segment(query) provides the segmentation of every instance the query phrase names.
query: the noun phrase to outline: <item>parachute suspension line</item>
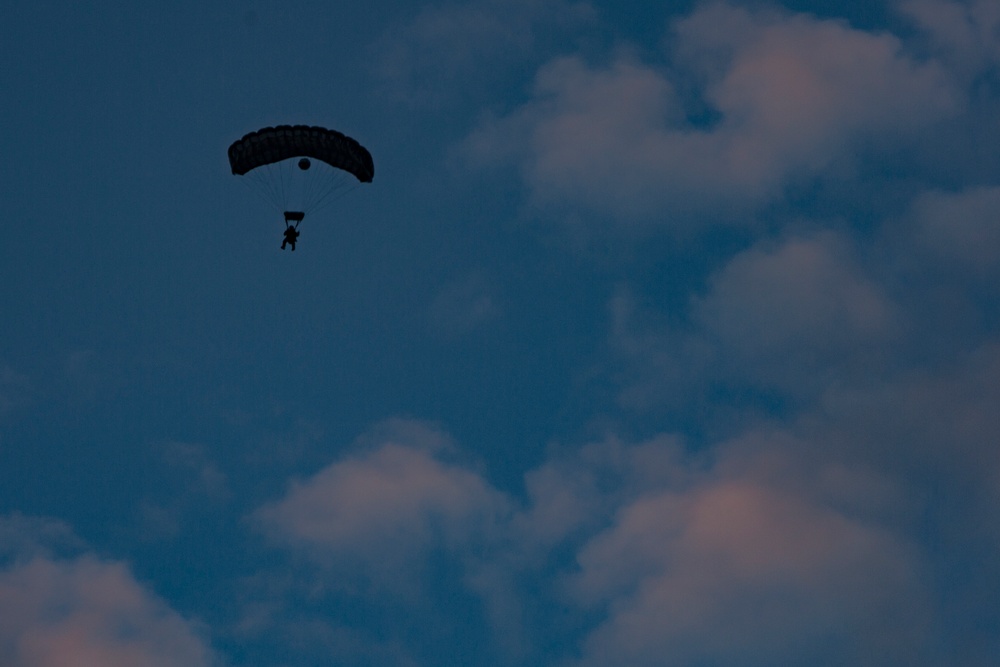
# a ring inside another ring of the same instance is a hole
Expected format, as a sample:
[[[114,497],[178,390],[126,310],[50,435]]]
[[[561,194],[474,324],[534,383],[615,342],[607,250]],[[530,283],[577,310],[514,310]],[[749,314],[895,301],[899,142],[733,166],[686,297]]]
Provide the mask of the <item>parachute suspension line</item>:
[[[252,175],[252,179],[256,186],[244,179],[240,179],[243,185],[252,191],[254,195],[260,198],[270,205],[277,207],[279,206],[272,189],[266,179],[261,178],[260,174],[256,173]]]
[[[256,183],[260,184],[262,190],[267,193],[271,204],[276,208],[280,210],[283,203],[283,198],[278,186],[278,183],[273,170],[270,165],[262,170],[251,171],[248,175],[253,175]]]
[[[280,161],[274,164],[274,168],[276,169],[280,185],[281,201],[282,207],[288,202],[288,195],[286,187],[285,172],[283,161]]]
[[[281,204],[281,197],[278,191],[270,169],[265,169],[255,173],[253,172],[258,183],[261,183],[265,190],[269,195],[270,200],[273,206],[280,208]]]
[[[306,211],[316,211],[326,207],[354,190],[359,184],[355,179],[339,171],[325,170],[320,167],[314,167],[306,174],[302,173],[294,160],[288,160],[267,165],[246,173],[241,181],[259,197],[279,211],[285,211],[289,206]]]
[[[354,190],[359,185],[353,179],[349,180],[345,178],[335,178],[325,184],[314,201],[312,208],[318,210],[332,203]]]
[[[329,173],[324,174],[322,167],[317,166],[304,180],[306,184],[305,191],[303,196],[304,208],[313,208],[317,198],[317,192],[321,190],[326,180],[335,177]]]
[[[316,175],[315,171],[309,172],[305,170],[298,169],[297,162],[295,168],[299,170],[296,175],[297,179],[301,185],[298,195],[298,200],[300,201],[303,210],[311,209],[311,197]]]

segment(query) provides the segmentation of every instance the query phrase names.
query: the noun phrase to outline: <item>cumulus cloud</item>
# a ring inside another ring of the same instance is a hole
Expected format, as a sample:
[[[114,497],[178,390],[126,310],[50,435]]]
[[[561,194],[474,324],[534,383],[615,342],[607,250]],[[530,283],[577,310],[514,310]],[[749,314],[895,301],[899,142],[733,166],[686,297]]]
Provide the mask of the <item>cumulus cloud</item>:
[[[608,66],[591,66],[578,57],[562,57],[539,69],[529,102],[505,117],[488,120],[467,140],[466,149],[473,160],[486,163],[513,159],[538,201],[568,203],[623,219],[654,217],[676,223],[677,214],[735,212],[773,201],[792,183],[815,176],[837,161],[850,161],[855,154],[890,144],[955,113],[962,101],[943,67],[911,58],[896,37],[855,30],[840,22],[772,12],[755,12],[717,3],[675,23],[671,40],[676,55],[672,68],[647,65],[628,55],[619,55]],[[709,125],[692,123],[676,80],[698,78],[703,99],[718,118]]]
[[[736,256],[717,274],[710,279],[708,294],[697,300],[694,309],[694,318],[705,334],[718,343],[721,355],[745,368],[745,372],[798,385],[804,377],[851,358],[857,359],[859,349],[885,338],[893,327],[893,308],[878,286],[853,262],[845,242],[830,234],[813,238],[792,238],[775,247],[755,247]]]
[[[664,436],[634,445],[613,438],[581,448],[577,454],[556,458],[529,474],[530,501],[519,521],[535,521],[547,530],[518,533],[524,542],[534,539],[547,550],[570,546],[573,561],[559,564],[561,587],[553,593],[568,607],[597,616],[578,647],[579,665],[802,664],[933,664],[924,634],[934,614],[926,585],[926,564],[916,544],[894,528],[911,509],[904,490],[890,477],[863,465],[844,464],[818,445],[782,431],[751,432],[701,454],[686,453],[680,440]]]
[[[138,582],[124,564],[102,560],[90,555],[58,559],[51,551],[79,547],[80,543],[65,525],[55,521],[14,515],[0,520],[0,546],[15,552],[9,565],[0,569],[0,662],[11,667],[69,667],[98,665],[109,667],[133,667],[138,664],[153,667],[198,667],[213,664],[213,656],[196,626],[183,618]]]
[[[294,484],[285,498],[261,509],[256,516],[273,538],[314,558],[329,558],[341,565],[345,555],[403,569],[410,578],[426,575],[385,558],[390,549],[414,559],[435,542],[464,553],[461,568],[448,570],[454,582],[476,595],[509,660],[529,661],[540,635],[565,632],[580,665],[677,665],[738,660],[742,664],[928,664],[926,630],[933,615],[924,558],[904,528],[915,511],[904,484],[862,461],[841,461],[818,440],[806,440],[781,430],[751,432],[698,454],[688,451],[681,439],[667,434],[634,444],[612,437],[571,450],[554,450],[547,460],[526,475],[523,500],[499,492],[470,466],[445,461],[441,434],[410,422],[398,422],[411,437],[374,438],[363,452],[342,459],[307,480]],[[538,612],[554,604],[583,626],[571,631]],[[337,567],[337,579],[352,570]]]
[[[623,509],[614,528],[595,538],[580,554],[581,571],[573,586],[575,594],[610,607],[608,617],[589,638],[583,665],[684,665],[705,662],[756,664],[800,663],[839,664],[869,660],[873,664],[920,664],[921,636],[929,616],[921,596],[918,563],[910,546],[879,528],[852,520],[813,501],[747,480],[718,480],[689,494],[662,493],[645,497]],[[830,640],[839,647],[833,651],[816,649]]]
[[[443,459],[448,446],[443,435],[417,422],[397,421],[365,451],[336,462],[305,480],[294,482],[284,498],[259,509],[255,516],[267,534],[280,543],[305,550],[321,561],[357,563],[383,577],[420,560],[430,548],[465,543],[504,511],[504,499],[477,474]]]

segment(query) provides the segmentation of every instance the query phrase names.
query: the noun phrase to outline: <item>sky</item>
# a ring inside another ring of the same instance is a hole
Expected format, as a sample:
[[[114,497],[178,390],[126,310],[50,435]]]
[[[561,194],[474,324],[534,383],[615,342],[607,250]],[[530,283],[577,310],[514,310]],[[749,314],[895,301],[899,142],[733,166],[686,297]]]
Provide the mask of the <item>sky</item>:
[[[992,666],[1000,649],[1000,8],[994,0],[808,0],[768,1],[448,0],[428,2],[13,0],[0,17],[0,202],[6,223],[0,266],[0,664],[10,667],[446,667]],[[374,156],[375,178],[305,217],[295,253],[279,249],[284,221],[227,164],[226,147],[251,130],[288,122],[332,127],[360,141]]]

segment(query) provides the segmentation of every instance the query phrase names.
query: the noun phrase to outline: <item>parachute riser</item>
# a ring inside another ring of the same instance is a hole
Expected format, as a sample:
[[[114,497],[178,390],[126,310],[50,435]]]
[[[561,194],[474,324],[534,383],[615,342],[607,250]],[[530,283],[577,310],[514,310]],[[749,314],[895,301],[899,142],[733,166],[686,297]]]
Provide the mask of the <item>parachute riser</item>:
[[[292,211],[284,211],[284,215],[286,226],[292,226],[297,229],[299,225],[304,218],[304,212]],[[294,225],[290,224],[294,222]]]

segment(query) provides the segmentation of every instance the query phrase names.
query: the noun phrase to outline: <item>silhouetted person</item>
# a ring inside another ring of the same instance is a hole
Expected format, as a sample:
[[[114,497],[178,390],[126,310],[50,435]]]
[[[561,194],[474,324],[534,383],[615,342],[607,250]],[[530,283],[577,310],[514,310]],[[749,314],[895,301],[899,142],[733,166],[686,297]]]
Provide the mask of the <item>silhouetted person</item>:
[[[290,245],[293,252],[295,250],[296,242],[300,234],[294,226],[288,225],[284,233],[284,239],[281,245],[281,249],[285,249],[286,245]]]

